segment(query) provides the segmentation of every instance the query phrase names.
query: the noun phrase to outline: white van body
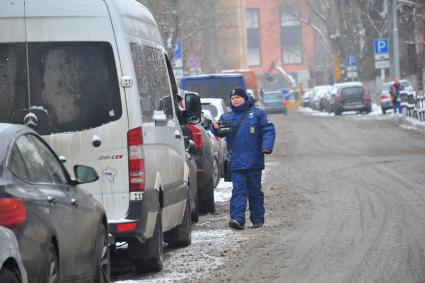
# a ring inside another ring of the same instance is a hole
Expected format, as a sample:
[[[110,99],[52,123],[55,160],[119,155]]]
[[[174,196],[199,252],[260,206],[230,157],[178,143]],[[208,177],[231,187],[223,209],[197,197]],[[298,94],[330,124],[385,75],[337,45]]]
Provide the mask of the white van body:
[[[158,215],[161,215],[162,231],[167,231],[182,223],[186,208],[188,187],[184,176],[185,156],[184,142],[174,103],[172,90],[175,83],[156,22],[150,12],[136,0],[0,0],[0,86],[0,121],[5,122],[23,123],[36,128],[58,154],[66,158],[65,166],[72,172],[74,164],[86,164],[95,168],[100,177],[98,182],[84,185],[84,189],[93,194],[104,206],[107,212],[110,232],[121,242],[133,237],[142,243],[154,235]],[[137,166],[145,167],[131,180],[144,183],[144,189],[130,191],[130,151],[137,156]],[[129,140],[132,133],[142,133],[140,145],[130,147]],[[124,225],[135,222],[137,227]]]

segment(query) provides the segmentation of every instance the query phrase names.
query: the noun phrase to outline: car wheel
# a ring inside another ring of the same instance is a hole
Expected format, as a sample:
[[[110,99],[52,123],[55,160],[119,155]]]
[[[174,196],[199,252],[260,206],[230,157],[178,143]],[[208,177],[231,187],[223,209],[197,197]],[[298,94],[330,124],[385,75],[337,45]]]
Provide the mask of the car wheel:
[[[157,272],[163,270],[163,242],[162,219],[161,213],[159,210],[157,217],[155,228],[154,232],[152,237],[146,241],[143,245],[143,255],[147,256],[147,258],[141,259],[135,261],[135,265],[136,271],[140,273],[153,272]]]
[[[212,170],[213,186],[214,188],[218,185],[220,178],[220,171],[219,164],[217,158],[214,158],[212,168]]]
[[[97,239],[96,244],[96,258],[97,260],[95,272],[95,283],[101,283],[110,282],[110,260],[109,245],[108,240],[109,238],[107,230],[104,225],[101,225],[100,232]]]
[[[386,109],[382,107],[381,106],[382,114],[385,115],[386,113]]]
[[[46,266],[46,278],[45,282],[52,283],[60,282],[59,281],[60,276],[59,263],[58,254],[55,247],[51,242],[48,251]]]
[[[199,212],[202,214],[210,213],[214,213],[215,211],[214,196],[214,191],[213,180],[211,177],[210,179],[205,186],[199,190],[198,188],[199,204]]]
[[[192,225],[190,211],[190,203],[189,198],[186,202],[184,215],[183,218],[182,223],[174,228],[170,231],[166,233],[165,238],[166,236],[166,241],[170,246],[179,247],[186,247],[190,245],[191,243],[191,239]]]
[[[0,282],[11,283],[20,283],[21,281],[17,273],[16,273],[8,268],[5,267],[1,269],[0,274]]]
[[[195,206],[195,207],[191,214],[191,219],[192,223],[197,223],[199,220],[199,199],[198,194],[196,191],[195,198],[195,202],[194,200]]]
[[[342,111],[336,109],[334,113],[336,117],[337,116],[340,116],[342,113]]]

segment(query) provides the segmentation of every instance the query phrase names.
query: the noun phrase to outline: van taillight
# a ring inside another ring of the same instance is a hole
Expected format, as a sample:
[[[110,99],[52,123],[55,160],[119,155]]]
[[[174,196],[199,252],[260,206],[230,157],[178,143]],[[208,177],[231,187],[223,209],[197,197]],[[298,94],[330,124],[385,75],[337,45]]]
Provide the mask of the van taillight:
[[[342,95],[337,95],[336,94],[335,99],[337,102],[341,102],[342,100]]]
[[[137,191],[143,191],[145,186],[145,171],[143,149],[142,150],[143,140],[143,133],[141,127],[130,130],[128,133],[128,145],[129,167],[129,176],[130,192]]]
[[[189,124],[188,123],[187,128],[191,130],[192,134],[192,139],[195,144],[195,148],[198,149],[199,149],[203,148],[204,144],[204,141],[201,130],[195,125],[193,124]]]
[[[27,215],[26,208],[23,200],[16,198],[0,198],[0,226],[4,226],[10,228],[15,228],[17,227],[26,221]]]

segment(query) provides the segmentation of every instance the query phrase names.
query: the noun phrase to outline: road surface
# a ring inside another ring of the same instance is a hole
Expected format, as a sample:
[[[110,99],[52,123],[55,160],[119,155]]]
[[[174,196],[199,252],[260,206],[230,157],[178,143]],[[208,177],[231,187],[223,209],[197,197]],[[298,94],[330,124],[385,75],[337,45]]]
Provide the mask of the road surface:
[[[263,186],[266,206],[266,224],[263,228],[234,231],[228,228],[228,201],[217,202],[217,213],[201,217],[200,223],[194,226],[195,240],[193,245],[184,250],[167,251],[164,271],[154,275],[140,276],[130,272],[122,272],[112,278],[117,282],[352,282],[425,282],[425,133],[400,128],[399,121],[391,117],[364,115],[345,115],[341,117],[324,117],[292,112],[288,116],[272,115],[277,131],[277,138],[274,152],[267,160]]]

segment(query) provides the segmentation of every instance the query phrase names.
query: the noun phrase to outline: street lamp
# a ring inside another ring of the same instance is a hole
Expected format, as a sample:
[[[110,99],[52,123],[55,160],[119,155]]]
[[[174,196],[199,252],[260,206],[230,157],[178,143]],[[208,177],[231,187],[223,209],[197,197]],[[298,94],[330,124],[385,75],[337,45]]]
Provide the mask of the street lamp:
[[[397,16],[398,6],[397,4],[400,3],[401,5],[405,4],[414,6],[415,4],[414,2],[407,0],[392,0],[392,16],[393,38],[393,62],[392,62],[394,77],[400,77],[400,70],[399,49],[399,43],[398,24],[398,20]]]
[[[393,67],[394,77],[398,77],[400,76],[400,72],[399,51],[399,43],[397,15],[397,0],[392,0],[392,17],[393,37]]]

